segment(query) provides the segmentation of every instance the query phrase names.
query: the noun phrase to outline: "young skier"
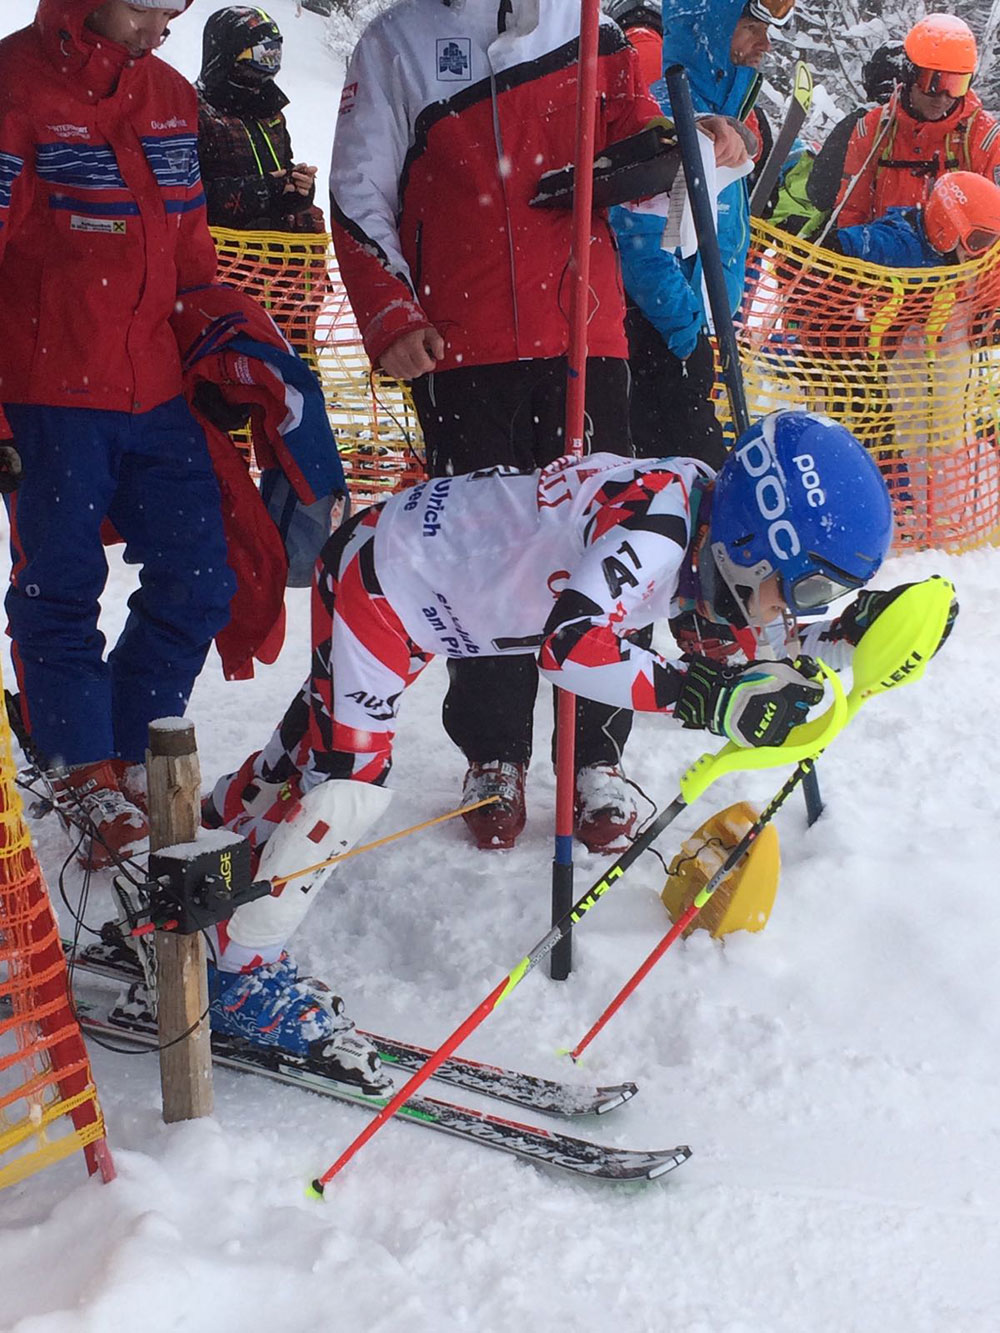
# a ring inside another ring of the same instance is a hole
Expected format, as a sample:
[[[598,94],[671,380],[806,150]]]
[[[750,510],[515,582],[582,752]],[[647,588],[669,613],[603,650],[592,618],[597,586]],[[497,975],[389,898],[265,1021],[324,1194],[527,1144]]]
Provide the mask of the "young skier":
[[[436,653],[456,658],[536,652],[542,675],[576,694],[676,719],[747,746],[780,744],[823,694],[811,652],[839,667],[893,593],[861,593],[839,618],[798,632],[794,616],[815,613],[870,580],[890,550],[892,523],[889,495],[876,465],[846,429],[814,413],[782,411],[748,430],[715,478],[705,464],[686,458],[631,460],[606,454],[561,459],[533,473],[496,470],[428,480],[353,518],[326,544],[313,592],[313,652],[310,676],[265,748],[218,782],[205,803],[205,823],[243,833],[261,855],[258,877],[273,879],[356,843],[389,799],[380,786],[389,771],[397,713],[403,692]],[[214,1028],[323,1057],[347,1079],[378,1087],[378,1055],[355,1035],[339,1000],[313,979],[299,977],[284,947],[307,910],[323,871],[238,910],[220,932],[217,964],[210,974]],[[632,633],[659,619],[667,619],[684,655],[672,661],[635,641]]]
[[[828,239],[825,245],[847,256],[889,267],[921,268],[961,262],[984,253],[1000,239],[1000,186],[973,171],[952,171],[938,178],[925,205],[893,206],[881,217],[872,222],[841,228]]]

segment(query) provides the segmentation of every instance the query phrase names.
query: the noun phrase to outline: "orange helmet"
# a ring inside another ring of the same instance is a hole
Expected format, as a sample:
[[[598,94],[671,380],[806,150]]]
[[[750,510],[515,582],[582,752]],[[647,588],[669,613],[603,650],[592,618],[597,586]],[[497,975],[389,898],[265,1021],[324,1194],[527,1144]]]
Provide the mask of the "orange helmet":
[[[960,243],[969,254],[982,254],[1000,238],[1000,187],[987,178],[971,172],[958,171],[944,174],[936,182],[924,210],[924,223],[929,241],[940,254],[953,252]]]
[[[976,40],[971,30],[964,21],[950,14],[936,13],[926,16],[911,28],[904,41],[904,51],[916,70],[915,83],[925,93],[947,93],[956,98],[964,96],[968,92],[978,59]]]

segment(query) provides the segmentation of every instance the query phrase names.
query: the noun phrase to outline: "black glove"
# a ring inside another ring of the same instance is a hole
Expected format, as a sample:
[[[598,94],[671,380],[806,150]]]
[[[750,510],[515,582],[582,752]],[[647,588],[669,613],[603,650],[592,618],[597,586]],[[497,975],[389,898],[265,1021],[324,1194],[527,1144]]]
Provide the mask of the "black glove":
[[[948,613],[941,637],[937,646],[932,656],[936,655],[944,645],[952,631],[959,611],[959,603],[954,596],[951,600]]]
[[[914,584],[907,583],[888,590],[861,591],[833,624],[831,638],[843,639],[856,647],[864,634],[895,599]],[[959,611],[958,600],[953,597],[940,641],[935,649],[935,655],[950,635]]]
[[[21,482],[23,475],[22,463],[20,455],[16,448],[10,444],[0,444],[0,493],[9,494],[17,490]]]
[[[201,380],[196,386],[192,399],[194,408],[213,425],[227,433],[238,431],[246,425],[251,415],[252,405],[229,402],[218,385],[208,380]]]
[[[832,627],[832,638],[845,640],[853,646],[857,646],[864,634],[879,616],[896,598],[913,585],[909,583],[888,590],[861,591],[839,616]]]
[[[822,699],[824,689],[817,664],[809,657],[773,662],[752,662],[744,666],[727,666],[704,656],[687,658],[687,671],[673,714],[688,728],[706,729],[745,747],[782,744],[793,727],[805,721],[808,710]]]

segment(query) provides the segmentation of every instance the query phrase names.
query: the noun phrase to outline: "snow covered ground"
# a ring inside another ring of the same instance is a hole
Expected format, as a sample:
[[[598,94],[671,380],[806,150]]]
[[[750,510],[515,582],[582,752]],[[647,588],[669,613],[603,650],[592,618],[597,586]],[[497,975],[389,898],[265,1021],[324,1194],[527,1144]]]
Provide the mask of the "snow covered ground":
[[[405,1124],[388,1125],[316,1204],[304,1192],[362,1127],[361,1112],[258,1080],[218,1071],[214,1119],[167,1127],[160,1122],[156,1057],[91,1051],[120,1177],[108,1187],[86,1179],[80,1157],[0,1192],[0,1330],[15,1333],[317,1333],[494,1333],[520,1326],[645,1333],[995,1333],[1000,1327],[1000,901],[997,884],[1000,554],[990,550],[956,558],[928,554],[892,560],[877,580],[881,587],[941,571],[958,584],[963,615],[926,682],[869,704],[821,762],[827,814],[808,834],[798,798],[780,812],[783,878],[767,929],[716,943],[699,934],[673,949],[590,1049],[578,1076],[555,1052],[576,1042],[669,924],[658,898],[663,870],[647,855],[577,929],[575,975],[557,986],[538,969],[468,1042],[469,1054],[582,1081],[638,1080],[636,1100],[579,1132],[633,1148],[692,1144],[692,1160],[657,1184],[620,1187],[575,1182]],[[363,1024],[435,1045],[484,997],[547,928],[553,780],[546,760],[548,700],[538,706],[538,755],[529,777],[529,828],[514,852],[478,855],[450,823],[356,859],[329,880],[297,949],[313,971],[331,981]],[[192,700],[206,782],[264,741],[306,669],[307,598],[289,593],[290,639],[278,663],[249,682],[228,685],[211,659]],[[407,697],[392,784],[398,794],[377,832],[387,832],[455,807],[464,766],[437,721],[445,671],[436,662]],[[295,151],[324,168],[342,69],[327,52],[323,20],[271,0],[285,34]],[[629,773],[662,805],[706,740],[660,720],[639,720],[627,754]],[[785,775],[725,779],[660,840],[665,857],[712,811],[743,797],[763,804]],[[198,1],[165,50],[188,75],[196,72],[200,16],[219,5]],[[123,621],[132,575],[113,556],[105,629],[112,636]],[[52,818],[35,825],[39,853],[53,887],[67,849]],[[32,0],[4,0],[0,33],[28,21]],[[579,851],[576,882],[581,893],[606,864]],[[99,923],[110,907],[104,884],[87,911]]]

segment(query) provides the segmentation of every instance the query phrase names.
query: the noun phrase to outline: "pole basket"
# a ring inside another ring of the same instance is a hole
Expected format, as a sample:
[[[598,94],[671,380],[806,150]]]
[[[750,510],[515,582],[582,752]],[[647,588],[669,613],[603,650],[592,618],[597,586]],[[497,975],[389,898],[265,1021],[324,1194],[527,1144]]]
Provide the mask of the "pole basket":
[[[0,687],[0,1187],[14,1183],[82,1149],[90,1173],[100,1172],[106,1182],[115,1174],[97,1094],[81,1032],[72,1007],[66,963],[48,892],[23,816],[22,804],[16,786],[10,727]]]

